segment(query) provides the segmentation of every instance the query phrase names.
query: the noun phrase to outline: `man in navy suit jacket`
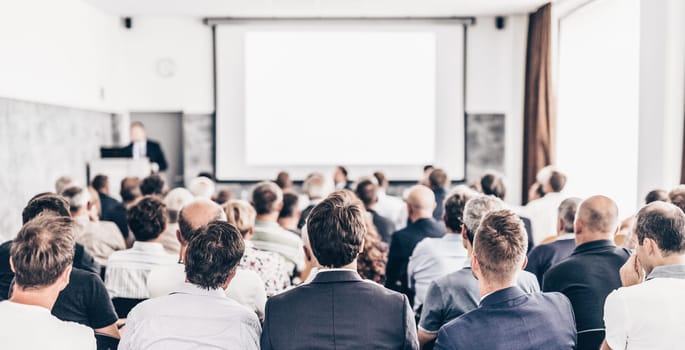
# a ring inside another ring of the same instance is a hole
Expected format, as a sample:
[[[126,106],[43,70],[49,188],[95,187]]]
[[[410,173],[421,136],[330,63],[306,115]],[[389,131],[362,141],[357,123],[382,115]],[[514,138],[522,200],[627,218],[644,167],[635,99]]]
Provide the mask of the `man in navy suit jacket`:
[[[131,125],[131,143],[127,146],[123,148],[123,153],[132,158],[140,158],[147,157],[152,165],[153,167],[153,172],[164,171],[166,170],[168,166],[163,152],[159,143],[147,139],[144,125],[140,122],[133,122]]]
[[[446,324],[439,331],[435,349],[531,350],[546,349],[564,350],[576,348],[576,334],[573,310],[568,299],[560,293],[537,293],[527,294],[515,285],[516,277],[526,262],[527,237],[522,223],[516,214],[507,209],[488,213],[483,219],[475,236],[473,250],[472,269],[479,282],[481,301],[479,307]]]
[[[306,247],[313,255],[312,259],[320,269],[311,282],[272,297],[267,301],[261,343],[261,350],[282,349],[418,349],[414,316],[406,296],[386,289],[374,282],[362,280],[356,271],[357,257],[363,247],[366,230],[363,205],[350,191],[337,191],[313,208],[302,235],[308,243]]]

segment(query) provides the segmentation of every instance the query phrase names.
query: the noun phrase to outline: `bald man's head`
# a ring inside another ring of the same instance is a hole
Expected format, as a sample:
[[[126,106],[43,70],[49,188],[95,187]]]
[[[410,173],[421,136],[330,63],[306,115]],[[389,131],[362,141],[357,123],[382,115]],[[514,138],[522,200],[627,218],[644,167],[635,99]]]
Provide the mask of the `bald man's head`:
[[[583,233],[613,235],[616,231],[618,224],[618,208],[615,202],[611,199],[605,196],[591,196],[580,204],[576,217],[576,233],[579,234]]]
[[[432,213],[436,206],[436,202],[434,193],[429,187],[422,185],[415,185],[409,189],[408,195],[406,200],[410,215],[414,217],[413,219],[427,217],[432,217]]]
[[[187,244],[193,237],[196,231],[213,221],[227,221],[226,215],[222,208],[218,204],[208,199],[202,198],[195,200],[182,208],[179,215],[179,230],[183,239]]]

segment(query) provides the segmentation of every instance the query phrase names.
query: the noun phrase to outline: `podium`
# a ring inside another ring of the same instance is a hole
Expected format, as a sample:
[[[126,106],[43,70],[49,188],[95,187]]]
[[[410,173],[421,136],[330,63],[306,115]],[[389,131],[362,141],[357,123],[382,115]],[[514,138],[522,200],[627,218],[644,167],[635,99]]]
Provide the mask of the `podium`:
[[[137,159],[127,158],[104,158],[89,162],[87,168],[87,178],[91,181],[93,177],[100,174],[107,175],[109,182],[110,196],[121,201],[120,192],[121,181],[126,177],[137,177],[142,179],[150,175],[151,171],[151,165],[148,158],[141,158]]]

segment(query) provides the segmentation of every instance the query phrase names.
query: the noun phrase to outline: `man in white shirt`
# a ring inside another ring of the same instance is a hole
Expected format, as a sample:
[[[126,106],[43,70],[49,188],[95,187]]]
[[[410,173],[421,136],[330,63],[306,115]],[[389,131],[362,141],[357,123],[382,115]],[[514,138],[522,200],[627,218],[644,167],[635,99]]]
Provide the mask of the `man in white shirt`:
[[[530,219],[532,227],[532,233],[535,245],[539,244],[547,237],[556,235],[557,221],[557,211],[559,206],[565,197],[561,192],[565,186],[566,182],[566,176],[561,172],[551,169],[545,168],[540,172],[546,176],[539,176],[540,185],[544,194],[541,198],[530,201],[528,204],[520,209],[519,215]]]
[[[113,222],[105,221],[99,221],[95,222],[90,220],[89,213],[92,205],[88,191],[78,186],[65,188],[61,194],[69,202],[71,216],[76,221],[77,229],[75,232],[75,238],[78,243],[82,244],[87,252],[92,255],[96,262],[102,266],[106,266],[110,255],[116,251],[126,249],[126,243],[119,229]]]
[[[273,182],[268,181],[257,184],[252,193],[252,204],[255,208],[257,214],[252,242],[257,249],[279,253],[288,260],[288,271],[302,271],[304,268],[304,254],[302,248],[302,241],[300,237],[293,233],[279,226],[277,221],[283,205],[283,194],[281,189]]]
[[[0,302],[0,346],[4,349],[16,349],[93,350],[97,348],[92,329],[72,322],[64,322],[50,314],[61,290],[68,286],[74,254],[74,221],[67,217],[41,216],[25,224],[15,239],[11,248],[10,263],[15,274],[13,291],[10,300]]]
[[[129,315],[125,331],[119,346],[119,350],[136,349],[259,349],[259,339],[261,332],[261,326],[255,314],[235,301],[226,297],[225,290],[231,283],[235,275],[237,266],[244,252],[244,244],[241,234],[234,226],[222,221],[214,221],[199,230],[198,234],[193,237],[187,246],[185,265],[187,282],[178,288],[170,295],[145,301],[134,308]]]
[[[636,251],[621,269],[620,274],[623,287],[611,293],[606,300],[604,310],[604,319],[606,326],[606,339],[601,349],[667,349],[678,348],[685,343],[685,333],[681,327],[685,318],[685,300],[682,295],[685,288],[685,214],[677,207],[671,204],[662,202],[654,202],[642,208],[637,215],[637,220],[634,233],[637,237]]]
[[[378,171],[373,174],[378,182],[378,201],[376,205],[376,210],[378,214],[391,220],[395,226],[395,230],[400,230],[406,227],[408,216],[406,204],[401,198],[389,195],[387,193],[389,182],[383,172]]]
[[[443,217],[446,227],[446,234],[439,238],[426,238],[417,244],[409,260],[407,271],[410,289],[414,290],[414,309],[418,311],[424,301],[426,293],[431,282],[454,271],[461,269],[468,258],[468,253],[465,247],[462,237],[464,207],[468,201],[479,194],[464,185],[457,187],[447,198],[444,203],[444,212]]]
[[[220,206],[208,199],[199,198],[185,206],[179,213],[179,224],[176,236],[180,244],[179,260],[177,264],[163,265],[157,266],[151,270],[147,280],[147,285],[150,298],[155,298],[167,295],[183,285],[186,277],[185,272],[185,263],[188,244],[199,232],[199,230],[213,221],[226,221],[226,214]],[[254,311],[259,318],[263,318],[266,299],[264,283],[256,272],[240,268],[236,272],[230,287],[226,291],[227,296]]]
[[[105,278],[105,284],[112,298],[145,299],[149,297],[147,282],[148,275],[151,269],[159,265],[172,264],[176,263],[176,257],[167,253],[159,240],[167,225],[168,215],[165,204],[155,196],[146,196],[129,209],[127,217],[128,224],[136,239],[131,249],[116,252],[111,255],[109,260]]]

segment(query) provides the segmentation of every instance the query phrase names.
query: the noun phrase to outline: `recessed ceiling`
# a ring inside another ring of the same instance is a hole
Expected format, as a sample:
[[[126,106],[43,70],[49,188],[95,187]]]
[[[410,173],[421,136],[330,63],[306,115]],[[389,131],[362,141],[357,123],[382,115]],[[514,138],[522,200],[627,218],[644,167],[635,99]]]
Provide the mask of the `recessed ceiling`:
[[[551,0],[85,0],[108,13],[121,16],[158,16],[207,17],[407,17],[503,15],[528,13]]]

